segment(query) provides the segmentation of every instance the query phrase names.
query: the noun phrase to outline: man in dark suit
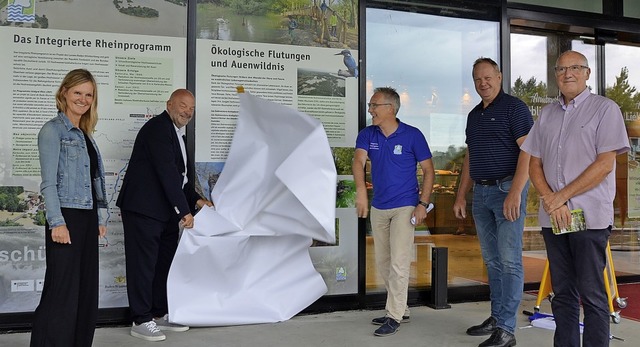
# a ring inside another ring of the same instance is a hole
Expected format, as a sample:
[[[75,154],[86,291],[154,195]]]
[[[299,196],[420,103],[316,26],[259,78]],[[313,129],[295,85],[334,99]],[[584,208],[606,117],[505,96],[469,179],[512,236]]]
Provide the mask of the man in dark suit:
[[[167,339],[161,330],[186,331],[188,327],[169,322],[166,283],[170,266],[177,248],[180,225],[190,229],[193,225],[193,213],[204,205],[212,206],[211,202],[200,197],[187,177],[187,170],[195,170],[187,158],[186,147],[183,136],[186,126],[193,116],[195,105],[195,99],[192,93],[185,89],[179,89],[173,92],[167,103],[167,111],[151,119],[142,127],[137,135],[125,177],[116,203],[121,209],[125,238],[125,247],[128,297],[133,323],[130,335],[149,341],[161,341]]]

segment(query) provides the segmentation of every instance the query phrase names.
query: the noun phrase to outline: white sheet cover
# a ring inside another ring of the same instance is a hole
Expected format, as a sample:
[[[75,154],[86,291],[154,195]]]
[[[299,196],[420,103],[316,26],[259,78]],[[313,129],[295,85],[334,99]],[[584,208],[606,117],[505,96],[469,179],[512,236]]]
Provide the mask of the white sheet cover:
[[[320,274],[313,268],[308,249],[313,239],[335,244],[335,225],[336,171],[329,143],[321,123],[316,119],[289,107],[264,100],[246,93],[239,93],[240,108],[237,126],[225,166],[211,194],[216,208],[205,208],[196,215],[193,229],[184,229],[168,278],[169,317],[171,321],[192,326],[218,326],[275,322],[288,320],[326,293],[327,288]]]

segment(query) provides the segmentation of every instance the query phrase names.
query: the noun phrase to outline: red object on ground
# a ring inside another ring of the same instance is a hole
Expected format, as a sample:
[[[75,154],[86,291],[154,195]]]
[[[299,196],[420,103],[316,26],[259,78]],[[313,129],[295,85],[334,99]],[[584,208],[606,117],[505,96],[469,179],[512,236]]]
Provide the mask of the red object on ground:
[[[630,319],[637,321],[640,321],[640,283],[636,283],[622,284],[618,283],[618,293],[620,298],[626,298],[627,307],[620,309],[620,315],[625,318]],[[618,307],[616,303],[614,299],[614,307]]]

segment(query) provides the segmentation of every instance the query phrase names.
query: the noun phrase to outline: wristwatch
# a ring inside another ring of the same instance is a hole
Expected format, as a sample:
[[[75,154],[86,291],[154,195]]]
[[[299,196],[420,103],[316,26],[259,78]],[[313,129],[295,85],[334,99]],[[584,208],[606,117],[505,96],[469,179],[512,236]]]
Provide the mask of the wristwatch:
[[[426,208],[424,209],[428,209],[429,205],[428,203],[421,201],[419,201],[419,204],[423,206],[424,207]]]

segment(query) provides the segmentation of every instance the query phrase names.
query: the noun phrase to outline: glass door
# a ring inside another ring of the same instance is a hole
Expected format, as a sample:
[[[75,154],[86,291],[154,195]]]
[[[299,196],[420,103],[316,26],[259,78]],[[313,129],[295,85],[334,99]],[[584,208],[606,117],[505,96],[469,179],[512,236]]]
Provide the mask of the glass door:
[[[616,102],[621,107],[632,146],[632,152],[618,156],[616,169],[617,193],[614,203],[615,211],[615,219],[610,241],[617,276],[636,275],[640,273],[638,252],[627,252],[631,250],[639,251],[640,207],[640,182],[640,172],[637,151],[640,147],[640,91],[640,68],[636,68],[640,53],[640,48],[626,45],[606,44],[603,49],[593,43],[593,37],[563,32],[547,32],[526,29],[512,26],[512,32],[510,36],[511,58],[511,70],[510,93],[522,99],[529,107],[535,120],[545,105],[556,102],[559,94],[553,70],[558,55],[569,49],[585,54],[592,72],[586,85],[596,94],[603,94]],[[525,283],[536,283],[541,279],[546,253],[537,218],[539,199],[535,188],[530,186],[527,207],[527,218],[525,226],[523,255],[525,264],[531,264],[527,267]],[[604,91],[599,90],[599,85],[606,86]],[[604,66],[604,71],[599,71],[599,66]]]

